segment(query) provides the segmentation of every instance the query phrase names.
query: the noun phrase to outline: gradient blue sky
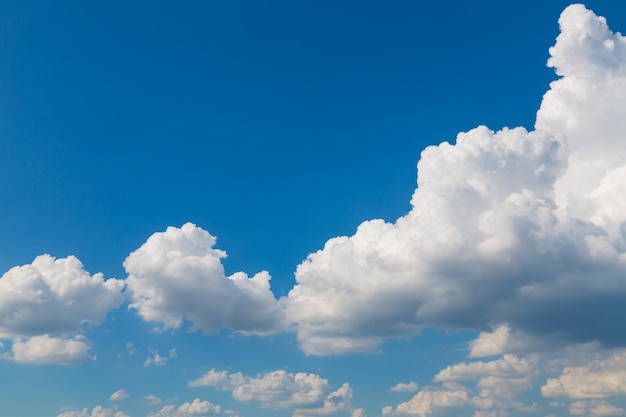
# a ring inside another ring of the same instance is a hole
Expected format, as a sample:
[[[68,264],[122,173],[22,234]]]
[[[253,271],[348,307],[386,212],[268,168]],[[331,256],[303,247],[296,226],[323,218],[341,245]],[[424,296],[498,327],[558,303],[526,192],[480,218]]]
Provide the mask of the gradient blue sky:
[[[559,32],[558,16],[570,3],[562,1],[326,2],[307,1],[117,2],[40,2],[2,1],[0,10],[0,275],[45,253],[57,258],[76,256],[91,275],[101,271],[105,278],[127,279],[123,261],[155,233],[190,222],[217,237],[216,247],[229,253],[222,261],[227,276],[242,270],[250,276],[264,270],[271,274],[271,290],[276,298],[287,297],[295,284],[296,267],[333,237],[354,235],[360,223],[374,218],[392,222],[410,211],[421,151],[484,124],[495,132],[507,126],[533,130],[542,98],[558,75],[545,65]],[[468,359],[468,344],[488,328],[470,316],[466,323],[441,316],[420,323],[421,332],[391,330],[375,348],[310,354],[292,329],[265,336],[244,335],[226,324],[218,333],[189,331],[193,318],[177,329],[153,330],[163,325],[129,308],[131,293],[127,287],[125,299],[101,321],[84,324],[70,333],[42,329],[23,333],[0,321],[0,415],[9,417],[56,416],[86,409],[90,417],[97,405],[134,417],[155,416],[179,417],[211,415],[177,408],[197,398],[247,416],[293,416],[296,405],[269,410],[258,397],[241,402],[224,386],[187,386],[212,369],[259,379],[273,371],[314,374],[326,380],[330,388],[304,409],[318,409],[326,395],[348,382],[354,394],[349,406],[330,415],[380,416],[384,408],[409,401],[419,391],[389,392],[394,385],[414,381],[420,388],[442,384],[432,378],[449,365],[486,359]],[[490,416],[474,412],[507,412],[511,415],[564,416],[577,411],[570,403],[609,399],[612,407],[626,407],[626,393],[586,398],[542,396],[541,387],[564,370],[551,363],[550,371],[532,370],[532,386],[515,394],[515,400],[529,405],[525,411],[512,405],[432,409],[432,415]],[[625,362],[623,338],[570,332],[565,323],[563,343],[499,352],[532,362],[563,358],[562,363],[583,368],[588,360]],[[89,358],[63,365],[18,361],[11,346],[37,334],[69,338],[81,334],[90,341]],[[584,3],[616,32],[626,30],[626,3],[596,0]],[[557,332],[560,320],[547,311],[545,320],[558,324],[545,332],[537,320],[510,328],[536,337]],[[608,402],[580,404],[583,415],[608,415]],[[608,303],[600,318],[621,316],[622,284],[615,304]],[[0,314],[11,315],[11,294],[0,286]],[[489,323],[514,323],[522,314],[488,318]],[[109,396],[122,388],[129,396],[114,402]],[[160,366],[147,361],[157,353],[168,360]],[[476,381],[466,384],[475,396],[482,390]],[[567,270],[567,256],[561,256],[559,267]],[[379,315],[386,317],[385,304],[381,302]],[[622,263],[614,276],[624,277]],[[162,411],[171,404],[179,411]],[[160,398],[151,405],[146,396]]]

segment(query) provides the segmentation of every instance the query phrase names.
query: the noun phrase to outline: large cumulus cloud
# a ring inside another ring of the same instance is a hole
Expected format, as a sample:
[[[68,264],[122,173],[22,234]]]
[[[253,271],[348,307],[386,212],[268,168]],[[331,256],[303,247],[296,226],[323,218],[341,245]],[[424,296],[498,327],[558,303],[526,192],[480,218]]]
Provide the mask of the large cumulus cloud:
[[[97,324],[103,321],[111,310],[118,307],[123,301],[124,297],[122,293],[124,281],[115,279],[105,280],[102,274],[89,274],[78,259],[72,256],[57,259],[49,255],[40,255],[30,264],[14,267],[0,278],[0,339],[13,339],[12,354],[5,353],[4,357],[20,362],[67,364],[84,360],[90,357],[87,352],[90,345],[85,337],[78,335],[85,323]]]
[[[129,255],[124,264],[129,275],[125,281],[132,297],[131,305],[144,320],[157,323],[166,328],[179,328],[185,319],[191,322],[194,329],[215,332],[224,327],[243,333],[267,334],[283,330],[285,325],[283,309],[270,290],[270,275],[263,270],[250,278],[242,271],[226,277],[221,260],[227,253],[213,248],[217,238],[188,222],[180,228],[170,227],[164,232],[155,233],[138,249]]]
[[[507,329],[508,334],[525,336],[525,340],[550,345],[597,341],[605,345],[624,345],[626,319],[620,312],[626,289],[626,144],[622,135],[626,130],[626,40],[608,29],[606,22],[581,5],[572,5],[565,10],[559,20],[561,31],[548,62],[562,78],[553,82],[542,103],[534,131],[517,128],[494,132],[483,126],[458,135],[455,144],[444,143],[426,149],[419,160],[417,188],[411,201],[412,210],[393,224],[378,220],[363,222],[353,236],[330,239],[321,251],[311,254],[296,270],[297,283],[285,301],[290,319],[297,324],[298,337],[305,353],[316,354],[374,350],[384,337],[419,333],[422,325],[479,329],[486,334],[492,329]]]

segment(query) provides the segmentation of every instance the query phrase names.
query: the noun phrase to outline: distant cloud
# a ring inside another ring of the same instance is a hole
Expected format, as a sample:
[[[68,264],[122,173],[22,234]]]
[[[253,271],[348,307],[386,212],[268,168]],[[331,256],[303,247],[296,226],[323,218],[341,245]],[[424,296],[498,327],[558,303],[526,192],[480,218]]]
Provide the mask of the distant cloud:
[[[391,392],[412,392],[417,391],[419,387],[417,383],[413,381],[408,382],[410,383],[399,383],[390,389]]]
[[[180,228],[170,227],[164,232],[154,234],[138,249],[129,255],[124,264],[129,275],[126,282],[132,298],[131,308],[135,309],[144,320],[161,324],[165,328],[175,329],[181,326],[185,318],[193,323],[192,328],[215,333],[221,328],[228,328],[242,333],[255,334],[269,334],[285,330],[285,321],[283,309],[270,290],[270,275],[263,271],[250,278],[242,271],[226,277],[221,260],[227,253],[213,248],[217,239],[189,222]]]
[[[57,417],[130,417],[124,413],[113,408],[104,408],[99,405],[92,409],[91,414],[86,407],[80,411],[69,411],[58,415]]]
[[[208,401],[203,401],[196,399],[191,402],[187,402],[177,407],[174,405],[168,405],[164,407],[157,413],[150,413],[147,417],[204,417],[222,415],[222,408],[218,405],[213,404]]]
[[[122,400],[129,397],[128,396],[127,392],[123,389],[120,389],[115,392],[110,396],[110,400],[113,401],[117,401]]]
[[[548,63],[562,78],[552,83],[541,104],[534,131],[517,128],[494,132],[483,126],[458,135],[455,144],[444,143],[424,149],[418,164],[418,186],[413,195],[411,212],[392,223],[374,219],[361,224],[354,235],[328,239],[323,249],[309,255],[296,269],[296,284],[284,301],[290,321],[295,323],[300,344],[305,353],[319,355],[358,351],[375,351],[385,338],[417,334],[424,325],[453,329],[470,328],[484,332],[471,346],[474,357],[541,349],[595,341],[607,347],[626,346],[626,318],[622,313],[626,290],[622,283],[626,270],[626,150],[623,137],[626,127],[626,39],[608,29],[606,22],[580,4],[566,8],[559,20],[561,31]]]
[[[169,352],[169,356],[163,356],[159,355],[158,351],[149,348],[151,355],[149,355],[144,363],[144,367],[148,367],[152,365],[161,366],[165,365],[169,360],[176,357],[176,350],[172,348]]]
[[[241,402],[256,401],[264,408],[272,409],[295,408],[294,416],[331,415],[340,411],[354,412],[363,414],[352,406],[352,391],[349,384],[345,384],[337,390],[332,392],[328,381],[315,374],[299,373],[289,373],[283,370],[278,370],[254,377],[245,376],[239,372],[230,374],[226,371],[218,371],[212,369],[201,377],[188,383],[188,387],[213,386],[220,390],[231,391],[233,398]]]
[[[146,396],[145,395],[144,399],[148,405],[158,405],[162,403],[162,399],[151,394]]]
[[[399,404],[395,409],[390,406],[383,408],[382,413],[383,416],[418,416],[425,417],[431,415],[434,411],[447,408],[460,408],[468,405],[470,402],[469,392],[466,388],[454,383],[447,383],[441,388],[428,388],[421,391],[409,401]]]

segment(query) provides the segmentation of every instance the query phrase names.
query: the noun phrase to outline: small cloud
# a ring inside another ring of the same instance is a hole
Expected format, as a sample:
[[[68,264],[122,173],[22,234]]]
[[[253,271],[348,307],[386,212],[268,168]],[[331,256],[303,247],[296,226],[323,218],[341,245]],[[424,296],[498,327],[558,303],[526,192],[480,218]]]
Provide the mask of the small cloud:
[[[123,399],[128,398],[128,396],[127,392],[123,389],[119,389],[110,396],[110,400],[114,401],[118,401]]]
[[[126,348],[128,355],[133,355],[136,353],[136,349],[134,348],[134,344],[131,342],[127,342],[126,344]]]
[[[408,383],[399,383],[390,389],[391,392],[414,392],[418,390],[418,385],[415,381],[411,381]]]
[[[145,395],[144,399],[148,405],[157,405],[162,403],[162,399],[151,394],[146,396]]]
[[[154,364],[156,366],[161,366],[165,365],[168,361],[168,357],[166,357],[159,355],[158,351],[152,349],[148,349],[152,355],[147,357],[145,362],[144,363],[144,367],[148,367]]]

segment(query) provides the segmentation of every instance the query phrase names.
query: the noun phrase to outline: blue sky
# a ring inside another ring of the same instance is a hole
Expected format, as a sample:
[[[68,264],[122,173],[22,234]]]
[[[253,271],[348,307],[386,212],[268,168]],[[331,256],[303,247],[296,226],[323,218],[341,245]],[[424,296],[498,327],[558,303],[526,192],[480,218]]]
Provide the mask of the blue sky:
[[[591,1],[582,6],[532,0],[516,4],[500,2],[192,2],[182,5],[160,2],[109,3],[8,1],[0,5],[0,312],[0,415],[69,417],[336,416],[511,416],[624,415],[626,400],[626,342],[622,307],[626,294],[626,147],[621,136],[626,126],[626,42],[618,32],[626,29],[626,6],[614,1]]]

